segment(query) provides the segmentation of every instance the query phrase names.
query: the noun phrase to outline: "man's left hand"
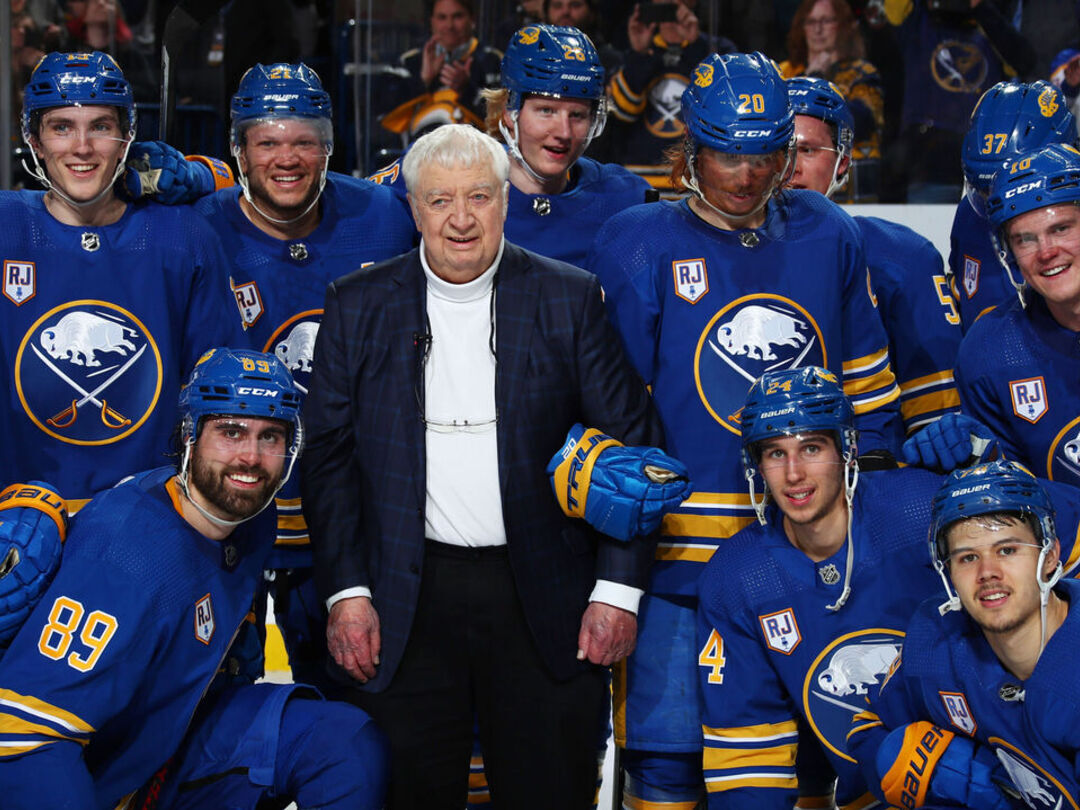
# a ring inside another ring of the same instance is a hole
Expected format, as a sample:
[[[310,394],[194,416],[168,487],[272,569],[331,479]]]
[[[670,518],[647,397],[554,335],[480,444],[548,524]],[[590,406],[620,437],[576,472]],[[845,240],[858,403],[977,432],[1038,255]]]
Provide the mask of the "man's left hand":
[[[600,602],[590,602],[583,616],[579,635],[577,656],[579,660],[588,660],[596,665],[608,666],[625,658],[635,649],[637,628],[636,615],[629,611]]]

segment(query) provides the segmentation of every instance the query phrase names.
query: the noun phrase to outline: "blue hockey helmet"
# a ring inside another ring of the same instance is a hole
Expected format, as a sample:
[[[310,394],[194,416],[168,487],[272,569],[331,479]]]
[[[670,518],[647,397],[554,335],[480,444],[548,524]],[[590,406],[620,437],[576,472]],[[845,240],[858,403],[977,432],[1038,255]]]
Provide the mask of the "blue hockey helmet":
[[[275,355],[249,350],[216,348],[205,353],[197,363],[186,386],[180,391],[179,404],[180,415],[193,439],[197,433],[202,419],[208,416],[247,416],[285,421],[294,427],[299,427],[299,415],[302,398],[290,372]]]
[[[1006,513],[1032,517],[1036,539],[1044,546],[1051,545],[1057,536],[1054,520],[1054,508],[1045,490],[1031,473],[1019,464],[1011,461],[995,461],[989,463],[956,470],[951,473],[933,498],[930,531],[930,551],[936,566],[943,566],[949,555],[947,537],[948,529],[957,522],[981,515]]]
[[[34,114],[52,108],[68,106],[111,106],[121,108],[121,129],[126,131],[128,141],[134,137],[136,125],[136,113],[132,88],[113,57],[103,52],[89,52],[67,53],[53,52],[46,55],[38,62],[25,89],[21,122],[23,139],[28,142],[34,126]]]
[[[997,83],[983,94],[972,113],[971,120],[962,144],[962,163],[968,199],[980,214],[985,215],[984,198],[990,194],[994,175],[1007,162],[1051,144],[1060,143],[1077,145],[1077,133],[1075,120],[1061,91],[1045,81],[1040,80],[1028,84],[1017,81]]]
[[[590,38],[577,28],[540,24],[523,27],[512,36],[502,61],[502,82],[509,92],[507,108],[519,111],[526,95],[535,94],[549,97],[580,99],[598,102],[605,98],[605,70]]]
[[[1007,222],[1017,216],[1052,205],[1080,202],[1080,152],[1072,145],[1056,144],[1044,148],[1037,152],[1016,158],[994,175],[987,207],[988,218],[993,232],[998,234]]]
[[[854,121],[849,107],[842,93],[836,85],[822,78],[803,76],[798,76],[787,80],[788,99],[794,115],[804,115],[820,119],[833,127],[836,132],[835,142],[838,148],[844,150],[844,154],[850,155],[854,137]]]
[[[698,147],[703,146],[725,153],[766,154],[789,148],[793,140],[794,118],[788,99],[787,86],[774,62],[763,54],[756,52],[751,54],[735,53],[723,55],[711,54],[694,69],[691,81],[681,98],[682,116],[692,142]]]
[[[758,464],[754,447],[763,440],[779,436],[790,436],[816,431],[830,431],[836,434],[838,452],[846,459],[853,458],[856,452],[856,434],[853,409],[837,376],[826,369],[816,366],[808,366],[800,368],[766,372],[751,387],[740,415],[743,465],[749,475],[755,472]]]
[[[330,98],[316,72],[303,64],[277,63],[266,65],[260,63],[249,69],[241,79],[230,105],[231,123],[230,135],[234,150],[242,141],[243,132],[246,126],[257,121],[281,118],[304,118],[316,122],[323,141],[331,150],[333,145],[332,110]]]

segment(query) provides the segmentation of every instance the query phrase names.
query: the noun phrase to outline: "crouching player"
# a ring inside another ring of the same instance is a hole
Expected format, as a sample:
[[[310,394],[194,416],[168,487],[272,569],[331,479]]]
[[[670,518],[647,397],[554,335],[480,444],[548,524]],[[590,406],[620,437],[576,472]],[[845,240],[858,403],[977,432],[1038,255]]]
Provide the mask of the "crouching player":
[[[141,808],[253,808],[266,799],[294,800],[300,808],[380,808],[384,800],[386,753],[381,735],[366,714],[351,706],[323,701],[308,686],[251,684],[240,648],[255,628],[249,613],[274,536],[274,512],[266,509],[289,474],[303,443],[298,391],[288,370],[272,355],[219,348],[203,356],[180,395],[180,464],[139,473],[93,499],[73,526],[58,573],[0,661],[0,794],[5,808],[113,808],[128,801]]]
[[[1055,526],[1055,510],[1044,488],[1020,466],[1006,461],[954,472],[934,498],[930,545],[934,563],[945,585],[947,601],[934,597],[924,602],[908,626],[906,640],[882,687],[870,694],[870,710],[855,717],[848,741],[878,796],[899,807],[1042,808],[1076,807],[1080,797],[1080,703],[1074,687],[1080,648],[1080,609],[1071,611],[1072,601],[1080,601],[1080,583],[1061,577],[1069,568]],[[1074,527],[1060,537],[1071,547]],[[1059,517],[1064,508],[1054,492]]]

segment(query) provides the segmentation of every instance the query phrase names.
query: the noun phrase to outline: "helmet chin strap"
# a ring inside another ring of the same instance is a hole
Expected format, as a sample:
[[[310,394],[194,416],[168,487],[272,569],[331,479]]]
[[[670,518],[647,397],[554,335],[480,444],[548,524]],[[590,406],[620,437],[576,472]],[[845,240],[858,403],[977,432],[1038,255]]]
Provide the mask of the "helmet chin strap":
[[[841,162],[847,153],[845,145],[837,144],[837,154],[832,173],[832,178],[824,196],[831,199],[833,194],[845,188],[848,184],[851,172],[851,162],[841,178],[837,176]]]
[[[518,112],[514,111],[509,113],[513,122],[513,134],[509,132],[501,118],[498,123],[498,128],[504,140],[511,155],[533,180],[541,184],[550,182],[552,178],[541,175],[526,161],[520,150],[518,139]]]
[[[742,228],[763,209],[779,188],[783,186],[793,169],[792,151],[791,147],[794,142],[794,137],[787,146],[787,159],[783,170],[775,175],[771,187],[763,194],[760,202],[755,206],[753,210],[743,215],[734,215],[726,212],[711,203],[700,188],[695,171],[696,151],[692,145],[687,146],[687,174],[683,175],[682,182],[698,199],[702,203],[719,216],[728,224],[736,228]]]
[[[1039,653],[1039,658],[1046,646],[1048,636],[1046,614],[1049,597],[1053,587],[1062,577],[1064,570],[1060,560],[1047,580],[1043,580],[1042,573],[1044,563],[1050,547],[1044,542],[1038,558],[1036,574],[1037,582],[1040,593],[1040,617],[1041,633]]]
[[[240,158],[240,149],[239,145],[233,145],[233,154],[237,164],[239,184],[247,201],[258,214],[266,220],[274,224],[286,226],[296,223],[308,214],[318,202],[324,190],[327,179],[329,159],[332,153],[328,151],[324,161],[324,165],[321,172],[318,191],[306,208],[298,216],[288,219],[280,219],[272,217],[260,208],[255,202],[251,194],[248,179]]]
[[[79,210],[93,206],[111,192],[116,182],[122,175],[126,169],[127,156],[134,139],[134,133],[128,139],[115,139],[122,141],[125,145],[110,182],[103,187],[101,191],[90,200],[78,201],[66,193],[56,184],[50,180],[40,164],[36,149],[25,135],[24,140],[30,148],[31,157],[34,165],[33,170],[28,166],[24,158],[20,159],[24,169],[44,186],[49,192],[54,194],[71,206]]]
[[[835,603],[826,606],[827,611],[838,611],[844,606],[851,593],[851,580],[854,558],[854,547],[852,530],[853,520],[853,499],[859,475],[859,469],[854,450],[850,450],[845,456],[845,468],[844,472],[845,486],[845,500],[847,509],[846,530],[846,557],[844,581],[842,593]]]
[[[992,244],[1000,264],[1003,268],[1010,283],[1017,295],[1023,309],[1027,304],[1025,294],[1027,287],[1023,279],[1018,282],[1013,272],[1013,268],[1009,258],[1009,252],[1006,246],[1003,245],[997,233],[991,233]]]

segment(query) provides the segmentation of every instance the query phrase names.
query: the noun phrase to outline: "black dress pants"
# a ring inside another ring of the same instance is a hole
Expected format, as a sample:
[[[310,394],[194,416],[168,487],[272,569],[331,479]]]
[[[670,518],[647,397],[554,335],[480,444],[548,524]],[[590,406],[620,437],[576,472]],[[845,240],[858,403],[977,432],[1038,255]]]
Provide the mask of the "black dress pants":
[[[591,806],[596,788],[596,720],[607,697],[605,670],[595,666],[563,683],[552,678],[535,647],[517,596],[505,547],[469,549],[428,541],[417,611],[403,658],[388,688],[376,695],[351,689],[349,699],[368,711],[391,739],[390,810],[461,810],[465,805],[475,716],[477,721],[493,803],[501,810],[585,810]]]

